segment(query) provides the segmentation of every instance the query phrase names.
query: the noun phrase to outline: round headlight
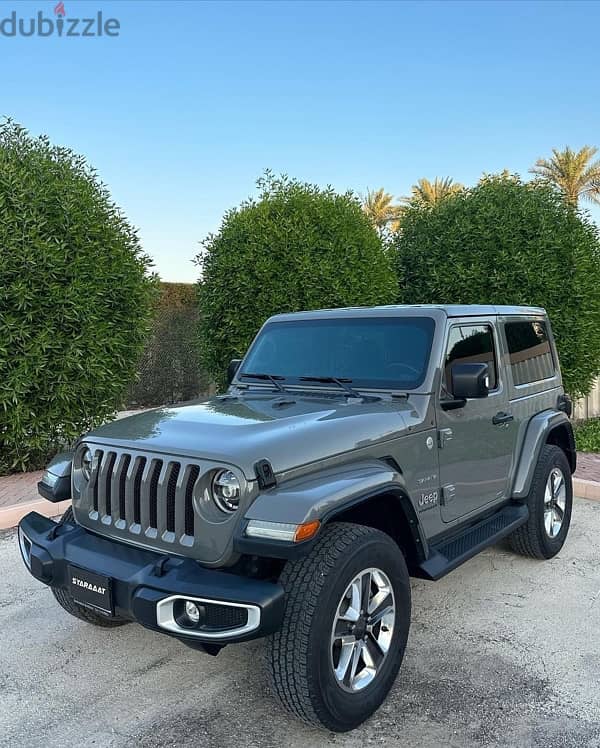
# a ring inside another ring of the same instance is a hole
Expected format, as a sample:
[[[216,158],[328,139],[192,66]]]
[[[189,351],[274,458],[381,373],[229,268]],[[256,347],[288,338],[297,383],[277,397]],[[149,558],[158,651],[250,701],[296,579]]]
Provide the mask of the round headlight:
[[[225,512],[230,513],[234,512],[238,509],[240,497],[240,482],[231,470],[220,470],[214,477],[212,483],[212,497],[218,508]]]
[[[88,448],[86,448],[82,455],[81,460],[81,465],[82,475],[85,480],[89,482],[91,475],[92,470],[93,456],[92,451]]]

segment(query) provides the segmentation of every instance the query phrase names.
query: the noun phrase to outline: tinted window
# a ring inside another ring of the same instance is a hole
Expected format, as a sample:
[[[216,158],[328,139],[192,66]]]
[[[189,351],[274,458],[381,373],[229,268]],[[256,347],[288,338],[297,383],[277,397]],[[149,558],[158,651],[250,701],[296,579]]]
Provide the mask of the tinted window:
[[[451,384],[450,370],[453,363],[484,363],[488,365],[491,391],[497,387],[497,374],[496,359],[492,329],[487,325],[465,325],[451,328],[449,338],[444,375],[444,385],[447,391],[451,392],[450,382]]]
[[[515,386],[545,379],[553,376],[555,372],[555,366],[545,323],[541,321],[517,321],[505,323],[505,330],[513,379]]]
[[[355,387],[402,389],[413,389],[422,383],[426,375],[435,325],[431,318],[411,317],[384,317],[380,318],[346,318],[303,320],[288,322],[273,322],[265,327],[248,354],[243,366],[243,372],[272,374],[283,376],[291,383],[299,383],[302,376],[329,376],[351,379]]]

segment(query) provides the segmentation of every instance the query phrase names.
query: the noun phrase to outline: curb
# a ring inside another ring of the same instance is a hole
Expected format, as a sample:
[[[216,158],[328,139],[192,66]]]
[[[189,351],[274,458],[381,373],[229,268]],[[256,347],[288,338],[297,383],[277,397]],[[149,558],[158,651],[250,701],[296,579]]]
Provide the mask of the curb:
[[[37,512],[46,517],[55,517],[63,514],[71,504],[71,500],[54,503],[42,499],[23,504],[20,504],[0,509],[0,530],[10,529],[15,527],[24,516],[33,511]]]
[[[600,483],[595,481],[586,480],[577,478],[573,478],[573,491],[575,496],[591,500],[600,501]]]

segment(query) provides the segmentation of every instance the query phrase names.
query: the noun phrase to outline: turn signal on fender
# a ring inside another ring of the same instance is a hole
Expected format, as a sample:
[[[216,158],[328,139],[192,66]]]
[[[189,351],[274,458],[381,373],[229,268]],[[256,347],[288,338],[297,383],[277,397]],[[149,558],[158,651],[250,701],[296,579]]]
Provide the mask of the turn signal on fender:
[[[265,521],[253,519],[249,521],[244,534],[248,537],[262,538],[287,542],[296,543],[308,540],[315,536],[320,527],[320,521],[315,520],[301,524],[283,523]]]
[[[294,542],[301,542],[309,539],[313,537],[318,532],[320,525],[320,521],[314,519],[313,521],[298,525],[294,535]]]

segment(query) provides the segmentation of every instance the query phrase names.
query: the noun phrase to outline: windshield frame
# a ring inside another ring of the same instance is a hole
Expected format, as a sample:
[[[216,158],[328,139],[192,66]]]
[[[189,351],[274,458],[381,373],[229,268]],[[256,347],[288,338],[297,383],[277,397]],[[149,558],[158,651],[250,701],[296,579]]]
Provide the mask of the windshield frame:
[[[356,321],[374,321],[385,319],[392,323],[396,321],[426,320],[431,323],[432,331],[421,377],[409,386],[400,380],[375,382],[371,380],[367,383],[360,379],[352,379],[351,386],[356,390],[366,392],[418,393],[424,391],[431,392],[432,361],[436,351],[440,328],[438,316],[419,309],[420,313],[406,314],[348,314],[315,316],[302,314],[295,314],[276,316],[266,321],[257,334],[242,361],[231,384],[245,389],[249,386],[264,389],[272,389],[272,383],[257,381],[251,382],[243,377],[246,368],[246,364],[266,330],[273,325],[277,326],[331,322],[335,321],[341,325]],[[301,381],[307,372],[303,372],[294,377],[287,376],[279,381],[288,390],[330,391],[343,392],[337,384]]]

